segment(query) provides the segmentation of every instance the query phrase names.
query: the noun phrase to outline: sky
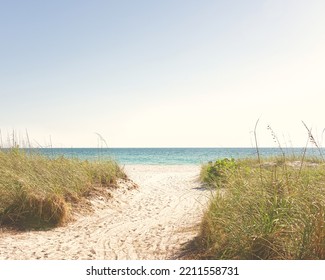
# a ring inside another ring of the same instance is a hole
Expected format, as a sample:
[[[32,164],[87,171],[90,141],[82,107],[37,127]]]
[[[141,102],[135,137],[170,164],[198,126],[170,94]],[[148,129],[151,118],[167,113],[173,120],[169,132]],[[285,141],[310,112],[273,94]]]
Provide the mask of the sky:
[[[166,0],[162,1],[128,0],[98,0],[86,1],[78,0],[34,1],[15,0],[7,1],[0,0],[0,145],[4,146],[14,137],[22,145],[26,143],[27,135],[32,146],[77,147],[97,147],[100,141],[98,134],[104,139],[109,147],[251,147],[255,145],[253,132],[258,119],[256,131],[259,147],[289,146],[298,147],[306,145],[308,135],[302,121],[310,128],[315,139],[322,145],[325,120],[325,0],[240,0],[218,1]],[[278,138],[279,143],[275,143],[269,130],[269,124]]]

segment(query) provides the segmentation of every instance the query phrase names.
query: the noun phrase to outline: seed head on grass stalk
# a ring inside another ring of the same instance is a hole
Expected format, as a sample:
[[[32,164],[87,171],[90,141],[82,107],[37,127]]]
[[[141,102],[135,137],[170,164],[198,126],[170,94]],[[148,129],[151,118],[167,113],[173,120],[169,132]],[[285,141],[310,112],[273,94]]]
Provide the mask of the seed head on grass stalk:
[[[283,167],[285,170],[286,171],[287,168],[286,163],[286,157],[285,153],[277,136],[269,124],[267,127],[268,130],[270,130],[272,138],[273,138],[273,140],[277,145],[281,152],[283,160]],[[285,172],[285,175],[287,182],[288,180],[288,174],[289,173]]]
[[[319,152],[322,160],[324,161],[324,159],[322,151],[320,147],[314,137],[311,131],[311,128],[310,130],[304,121],[302,121],[303,124],[306,129],[307,129],[308,133],[309,140],[314,146],[315,144],[315,146]]]
[[[268,130],[270,130],[271,134],[272,137],[274,142],[276,143],[282,154],[284,161],[285,163],[285,153],[283,149],[277,136],[269,124],[267,127]]]

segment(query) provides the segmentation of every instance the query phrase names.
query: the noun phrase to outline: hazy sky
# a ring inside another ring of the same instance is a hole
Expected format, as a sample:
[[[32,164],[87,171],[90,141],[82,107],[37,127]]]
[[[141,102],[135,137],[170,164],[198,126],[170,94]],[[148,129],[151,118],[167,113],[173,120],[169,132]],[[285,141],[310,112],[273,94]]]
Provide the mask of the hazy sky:
[[[51,142],[54,147],[96,147],[98,138],[95,132],[100,133],[111,147],[251,147],[253,139],[252,134],[256,120],[260,117],[258,132],[259,146],[276,146],[266,126],[270,124],[283,146],[304,146],[308,135],[300,120],[312,127],[315,136],[320,142],[325,123],[325,0],[254,0],[238,1],[176,0],[147,1],[141,0],[99,0],[85,1],[78,0],[0,1],[0,126],[3,143],[14,130],[18,138],[24,138],[26,129],[31,140],[45,146]]]

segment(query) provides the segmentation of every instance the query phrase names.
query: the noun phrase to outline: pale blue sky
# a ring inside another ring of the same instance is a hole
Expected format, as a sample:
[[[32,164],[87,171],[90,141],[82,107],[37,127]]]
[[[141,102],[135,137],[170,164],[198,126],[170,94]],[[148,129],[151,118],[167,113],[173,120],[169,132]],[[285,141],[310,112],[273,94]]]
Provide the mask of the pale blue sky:
[[[305,121],[313,130],[315,137],[320,138],[325,125],[325,0],[316,0],[196,1],[183,0],[145,1],[102,0],[82,1],[57,0],[53,1],[0,1],[0,95],[1,99],[0,128],[4,139],[14,131],[23,138],[26,128],[31,139],[45,146],[52,138],[52,145],[60,147],[93,147],[97,145],[96,132],[101,134],[111,147],[232,147],[251,146],[255,121],[261,116],[258,133],[260,146],[275,146],[266,127],[270,123],[283,145],[304,146],[307,136],[301,120]]]

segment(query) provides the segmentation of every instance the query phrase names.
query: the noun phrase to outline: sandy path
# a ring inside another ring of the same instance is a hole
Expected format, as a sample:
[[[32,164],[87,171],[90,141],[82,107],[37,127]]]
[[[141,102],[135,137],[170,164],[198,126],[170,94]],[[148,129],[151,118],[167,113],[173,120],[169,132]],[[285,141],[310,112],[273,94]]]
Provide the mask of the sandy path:
[[[44,232],[37,231],[14,234],[4,233],[0,234],[0,259],[127,259],[131,260],[140,259],[167,259],[174,258],[182,244],[194,237],[196,233],[193,227],[199,223],[210,192],[200,190],[199,185],[195,180],[199,172],[199,166],[137,166],[126,166],[125,170],[131,179],[139,185],[138,189],[124,192],[120,190],[115,193],[112,201],[107,202],[100,200],[95,201],[96,211],[89,215],[81,217],[69,225]]]

